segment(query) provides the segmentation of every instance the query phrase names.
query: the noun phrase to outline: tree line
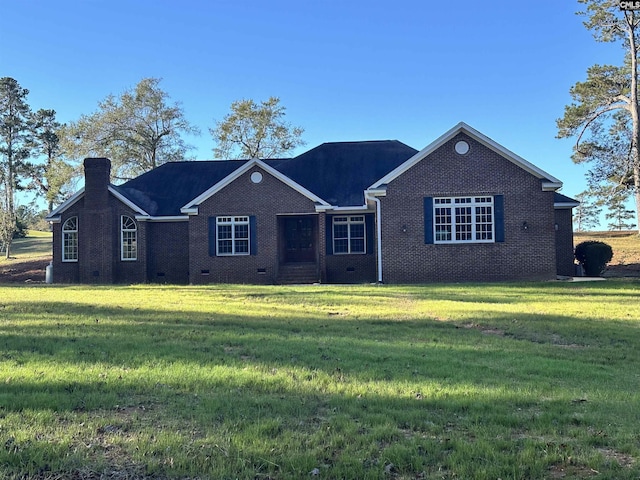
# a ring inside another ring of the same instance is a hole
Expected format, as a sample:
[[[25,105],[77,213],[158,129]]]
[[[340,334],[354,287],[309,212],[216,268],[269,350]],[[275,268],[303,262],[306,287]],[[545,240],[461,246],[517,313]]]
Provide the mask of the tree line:
[[[610,208],[606,218],[609,222],[608,227],[614,229],[629,229],[640,226],[633,222],[640,210],[640,114],[638,73],[640,41],[640,11],[625,10],[619,0],[577,0],[585,8],[577,14],[584,18],[584,25],[598,42],[617,43],[621,46],[622,56],[618,65],[593,65],[587,71],[586,80],[575,84],[569,91],[573,102],[566,106],[563,117],[557,120],[558,138],[575,138],[572,159],[575,163],[584,163],[589,165],[587,176],[588,189],[577,197],[583,202],[575,211],[574,224],[579,231],[598,225],[598,218],[603,206]],[[625,203],[631,197],[635,198],[635,211],[626,208]]]
[[[193,147],[185,141],[184,136],[200,134],[200,130],[189,122],[180,103],[171,101],[170,97],[160,86],[159,78],[144,78],[134,87],[126,90],[118,96],[111,94],[99,103],[96,111],[66,124],[57,121],[55,109],[31,110],[28,101],[29,90],[10,77],[2,77],[0,81],[0,247],[9,259],[12,240],[21,230],[23,218],[34,218],[33,208],[17,204],[18,192],[31,191],[37,200],[44,201],[47,206],[46,212],[41,212],[40,217],[49,212],[72,194],[81,173],[81,161],[88,156],[109,157],[112,163],[112,181],[121,183],[167,162],[184,160]],[[287,153],[304,143],[302,139],[303,129],[285,122],[286,109],[276,96],[260,103],[244,99],[232,103],[230,112],[210,130],[214,145],[214,158],[273,158]]]

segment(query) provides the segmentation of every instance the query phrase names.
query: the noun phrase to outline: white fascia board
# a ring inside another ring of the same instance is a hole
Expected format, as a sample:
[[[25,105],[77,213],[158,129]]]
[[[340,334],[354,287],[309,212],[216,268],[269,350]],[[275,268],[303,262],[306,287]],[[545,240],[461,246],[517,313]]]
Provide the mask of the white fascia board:
[[[334,207],[329,211],[342,214],[350,214],[348,213],[360,214],[365,213],[371,210],[366,204],[361,206],[341,207]]]
[[[146,216],[150,216],[148,213],[125,197],[116,190],[109,185],[108,191],[113,194],[116,198],[133,210],[137,211],[140,214]]]
[[[83,187],[61,204],[50,213],[45,219],[47,221],[51,221],[55,222],[54,218],[57,217],[57,221],[60,222],[60,214],[64,212],[78,201],[82,196],[84,192],[84,187]]]
[[[581,204],[577,202],[556,202],[558,203],[554,203],[554,208],[557,209],[568,209],[577,207]]]
[[[259,167],[263,170],[281,181],[299,193],[307,197],[312,201],[325,206],[330,206],[330,204],[308,190],[266,163],[258,159],[253,159],[248,161],[240,167],[197,197],[189,202],[181,208],[181,213],[197,214],[197,206],[228,185],[255,166]]]
[[[386,196],[387,191],[386,188],[386,183],[382,186],[365,190],[365,198],[368,197],[382,197]]]
[[[545,181],[543,184],[543,190],[550,189],[554,190],[563,184],[559,180],[496,142],[463,122],[461,122],[442,135],[433,142],[395,169],[369,187],[369,190],[376,189],[382,185],[390,182],[402,174],[460,133],[463,132],[475,140],[499,154],[511,162],[540,179]]]
[[[57,217],[57,221],[60,221],[59,215],[75,204],[83,195],[85,191],[84,186],[82,188],[51,212],[44,220],[55,222],[55,217]],[[133,210],[145,216],[149,216],[149,214],[121,194],[110,185],[107,190],[119,200]]]
[[[330,205],[320,205],[316,204],[315,207],[315,211],[318,213],[325,212],[333,209],[334,207]]]
[[[190,217],[181,215],[182,216],[157,216],[135,215],[136,220],[144,222],[177,222],[188,221]]]
[[[563,186],[563,183],[559,181],[555,182],[543,182],[542,185],[542,190],[545,191],[555,191],[559,189]]]

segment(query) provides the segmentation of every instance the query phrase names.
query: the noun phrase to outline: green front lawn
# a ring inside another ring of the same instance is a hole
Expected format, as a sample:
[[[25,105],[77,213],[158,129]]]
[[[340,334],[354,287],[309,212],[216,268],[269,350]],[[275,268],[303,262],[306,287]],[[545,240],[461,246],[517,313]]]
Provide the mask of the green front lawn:
[[[256,286],[168,287],[157,286],[101,287],[74,286],[0,287],[0,478],[98,478],[325,479],[500,479],[586,478],[637,479],[640,473],[640,282],[615,280],[606,282],[467,285],[260,287]]]

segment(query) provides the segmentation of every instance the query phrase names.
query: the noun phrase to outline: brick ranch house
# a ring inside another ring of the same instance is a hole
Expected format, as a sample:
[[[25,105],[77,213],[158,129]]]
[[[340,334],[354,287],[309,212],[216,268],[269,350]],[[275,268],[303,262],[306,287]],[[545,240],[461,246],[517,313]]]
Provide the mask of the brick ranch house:
[[[419,151],[397,141],[325,143],[294,158],[269,160],[192,161],[168,163],[118,186],[110,184],[110,160],[102,158],[85,159],[85,187],[51,213],[47,219],[53,224],[53,281],[57,283],[131,283],[154,282],[183,284],[230,283],[346,283],[369,282],[402,283],[523,280],[547,280],[573,273],[572,209],[578,202],[556,192],[563,183],[462,122]]]

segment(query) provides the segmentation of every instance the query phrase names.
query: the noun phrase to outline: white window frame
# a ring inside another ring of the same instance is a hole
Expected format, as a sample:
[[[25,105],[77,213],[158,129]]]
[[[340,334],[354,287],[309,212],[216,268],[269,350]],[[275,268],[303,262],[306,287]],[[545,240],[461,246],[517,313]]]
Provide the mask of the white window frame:
[[[137,225],[134,219],[127,215],[121,215],[120,230],[121,230],[120,241],[121,261],[137,261]]]
[[[250,255],[251,246],[250,241],[251,237],[249,216],[224,216],[216,218],[216,256],[243,256]],[[230,236],[221,238],[221,227],[230,228]],[[221,249],[222,242],[226,243],[230,242],[231,250],[226,249]],[[246,225],[246,236],[240,235],[243,231]],[[243,248],[246,243],[246,252]]]
[[[460,197],[435,197],[433,201],[433,236],[435,244],[495,243],[495,207],[494,196],[462,196]],[[444,229],[438,227],[449,227]]]
[[[367,248],[366,242],[367,240],[365,216],[363,215],[346,215],[344,216],[334,216],[332,220],[332,231],[333,253],[335,255],[362,254],[366,254]],[[336,225],[346,225],[347,229],[347,236],[336,237]],[[355,225],[362,225],[362,236],[354,236],[351,228]],[[336,247],[336,241],[346,241],[347,243],[347,251],[339,251]],[[352,242],[357,240],[362,240],[362,252],[353,248]]]
[[[78,262],[79,253],[78,244],[78,217],[74,216],[67,219],[62,226],[62,262]]]

